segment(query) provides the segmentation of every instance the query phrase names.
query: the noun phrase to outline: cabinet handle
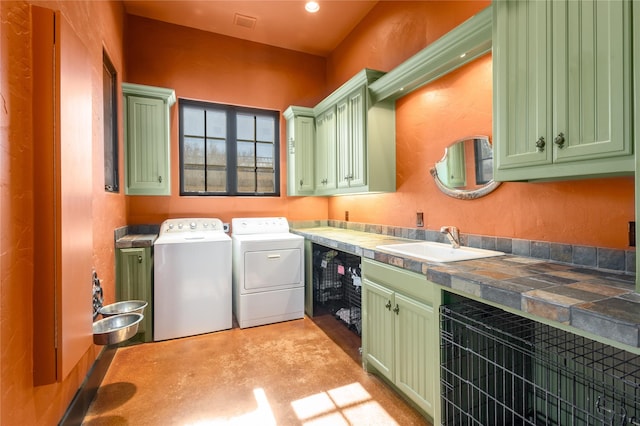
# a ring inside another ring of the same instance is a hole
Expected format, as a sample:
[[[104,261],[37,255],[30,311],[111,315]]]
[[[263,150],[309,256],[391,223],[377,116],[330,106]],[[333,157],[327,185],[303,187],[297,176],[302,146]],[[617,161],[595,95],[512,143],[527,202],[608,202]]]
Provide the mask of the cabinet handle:
[[[321,183],[326,185],[328,183],[328,179],[323,179],[321,182]]]
[[[161,183],[162,183],[162,176],[158,176],[158,182]]]
[[[140,254],[137,259],[138,259],[138,263],[142,263],[143,259],[143,258]]]
[[[539,152],[543,152],[546,144],[545,140],[543,136],[541,136],[536,142],[536,150]]]
[[[565,142],[564,134],[562,132],[558,134],[558,136],[554,139],[554,143],[560,148],[563,148],[563,146]]]
[[[395,307],[393,310],[396,314],[397,316],[399,313],[399,306],[397,303]]]
[[[391,303],[389,300],[385,306],[390,312],[391,309]]]
[[[303,185],[303,181],[301,178],[299,183],[300,187],[304,186]]]

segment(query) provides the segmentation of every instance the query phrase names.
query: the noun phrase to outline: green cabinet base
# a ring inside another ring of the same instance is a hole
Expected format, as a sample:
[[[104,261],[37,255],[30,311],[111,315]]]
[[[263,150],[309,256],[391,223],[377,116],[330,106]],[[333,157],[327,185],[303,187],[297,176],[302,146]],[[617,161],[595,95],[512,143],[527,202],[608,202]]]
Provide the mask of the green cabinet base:
[[[138,333],[132,338],[128,340],[125,344],[153,341],[153,316],[152,267],[153,261],[152,256],[151,247],[142,247],[138,248],[125,248],[116,250],[116,301],[135,300],[145,300],[148,304],[143,314],[144,318],[140,324]]]
[[[362,336],[364,368],[368,370],[375,370],[424,413],[434,419],[439,419],[439,359],[438,310],[440,302],[440,291],[437,286],[427,281],[425,276],[364,258],[362,264],[363,281],[362,298],[363,331]]]

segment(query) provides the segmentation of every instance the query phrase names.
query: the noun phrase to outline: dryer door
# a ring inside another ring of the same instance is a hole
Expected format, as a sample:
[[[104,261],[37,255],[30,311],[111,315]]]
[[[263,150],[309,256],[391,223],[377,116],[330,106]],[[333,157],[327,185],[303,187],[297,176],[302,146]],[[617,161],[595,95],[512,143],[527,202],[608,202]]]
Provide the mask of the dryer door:
[[[247,291],[260,291],[299,287],[303,285],[302,274],[302,249],[294,248],[296,249],[281,249],[257,251],[249,251],[245,252],[244,272],[245,276],[244,289]]]

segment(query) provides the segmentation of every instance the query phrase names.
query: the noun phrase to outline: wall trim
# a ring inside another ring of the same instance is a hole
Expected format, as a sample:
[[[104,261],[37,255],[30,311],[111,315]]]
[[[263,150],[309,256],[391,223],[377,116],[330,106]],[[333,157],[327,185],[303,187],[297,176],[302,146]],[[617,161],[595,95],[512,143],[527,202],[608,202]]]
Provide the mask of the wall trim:
[[[84,418],[99,388],[106,373],[109,368],[117,350],[117,345],[108,345],[103,348],[90,369],[67,409],[58,426],[76,426],[82,424]]]

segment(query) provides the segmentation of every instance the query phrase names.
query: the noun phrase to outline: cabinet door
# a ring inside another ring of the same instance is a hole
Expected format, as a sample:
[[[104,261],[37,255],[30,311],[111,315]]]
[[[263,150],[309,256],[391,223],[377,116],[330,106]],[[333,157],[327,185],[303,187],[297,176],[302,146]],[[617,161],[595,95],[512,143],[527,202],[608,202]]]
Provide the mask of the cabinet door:
[[[495,178],[500,180],[500,170],[540,165],[551,164],[553,151],[550,139],[552,110],[551,99],[551,65],[550,61],[551,41],[551,4],[545,1],[499,1],[493,3],[494,13],[494,133]]]
[[[139,330],[134,340],[143,341],[147,342],[152,340],[152,323],[153,325],[151,271],[152,261],[150,248],[129,248],[125,249],[119,249],[117,255],[117,270],[116,301],[135,300],[145,300],[149,305],[145,308],[143,321],[139,324]]]
[[[364,186],[367,182],[366,172],[367,168],[366,161],[367,157],[366,148],[366,115],[367,111],[366,92],[366,87],[362,88],[350,95],[348,99],[349,104],[350,124],[350,173],[349,186]]]
[[[598,158],[614,157],[631,153],[631,108],[632,96],[631,67],[631,13],[629,1],[553,1],[553,52],[554,120],[553,133],[548,136],[555,138],[562,133],[562,144],[553,143],[554,162],[568,162]]]
[[[459,187],[464,188],[466,185],[466,178],[465,143],[457,143],[447,148],[447,155],[446,162],[447,168],[445,178],[444,180],[449,187]]]
[[[432,307],[396,293],[394,309],[395,314],[395,382],[399,389],[429,414],[433,415],[434,398],[436,394],[435,385],[437,378],[436,370],[440,364],[437,355],[437,349],[429,347],[433,339],[428,337],[438,329],[436,318]]]
[[[314,150],[315,128],[313,117],[299,116],[294,118],[295,126],[295,134],[294,138],[295,152],[294,158],[295,164],[295,182],[298,193],[307,194],[311,193],[315,190],[314,179]]]
[[[336,188],[336,118],[335,109],[333,107],[319,116],[316,121],[316,177],[315,182],[317,191],[322,191]]]
[[[394,303],[394,292],[365,279],[363,283],[362,293],[363,315],[363,346],[366,357],[365,362],[372,365],[378,372],[393,381],[394,345],[394,317],[391,310]]]
[[[367,111],[366,94],[366,88],[362,87],[345,98],[336,105],[336,128],[338,167],[337,187],[341,188],[363,186],[367,184],[366,171],[366,115]]]
[[[129,95],[125,97],[126,111],[126,193],[134,195],[170,195],[169,164],[168,106],[164,100],[160,99]]]
[[[337,188],[348,188],[349,184],[351,167],[350,168],[351,156],[350,123],[349,103],[347,98],[336,104],[336,135],[337,157]]]

